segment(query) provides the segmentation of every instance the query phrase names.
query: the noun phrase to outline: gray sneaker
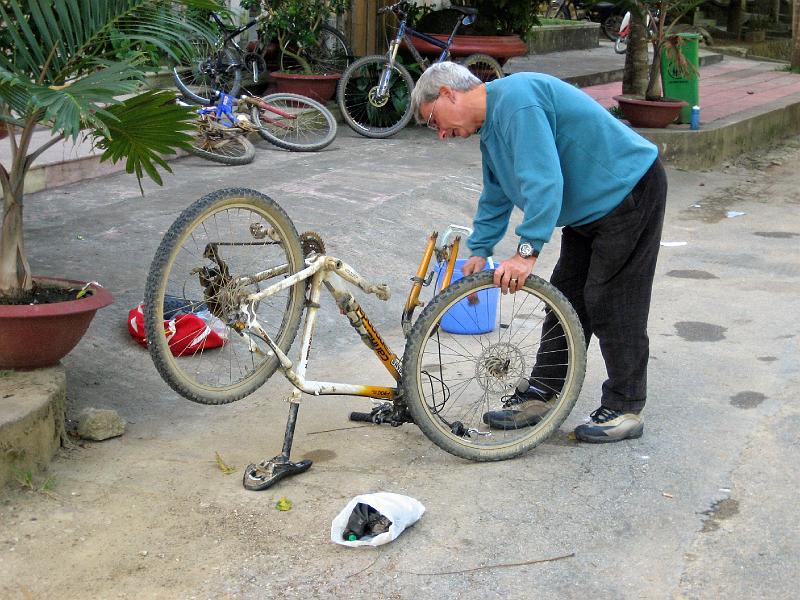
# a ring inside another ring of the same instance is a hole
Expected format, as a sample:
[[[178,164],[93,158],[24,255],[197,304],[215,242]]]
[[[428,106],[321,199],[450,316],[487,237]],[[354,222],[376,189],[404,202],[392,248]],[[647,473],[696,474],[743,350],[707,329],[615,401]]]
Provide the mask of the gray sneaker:
[[[591,443],[605,443],[641,437],[644,429],[643,419],[640,414],[630,413],[625,413],[601,406],[590,415],[590,421],[575,428],[574,432],[578,440]]]
[[[483,414],[483,422],[487,424],[492,428],[506,430],[523,428],[532,426],[540,422],[552,407],[552,400],[556,394],[547,392],[529,385],[520,384],[513,395],[506,398],[503,402],[505,409],[496,411],[490,411]]]

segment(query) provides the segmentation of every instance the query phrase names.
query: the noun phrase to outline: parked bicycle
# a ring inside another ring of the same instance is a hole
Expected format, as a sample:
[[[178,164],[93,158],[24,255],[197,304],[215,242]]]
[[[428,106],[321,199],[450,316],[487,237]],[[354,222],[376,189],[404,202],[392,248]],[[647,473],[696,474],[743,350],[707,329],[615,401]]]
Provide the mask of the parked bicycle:
[[[554,0],[548,4],[548,8],[545,17],[550,18],[572,20],[586,19],[600,24],[601,31],[610,41],[616,41],[623,16],[623,10],[617,4],[602,1],[593,3],[571,0]]]
[[[242,86],[242,71],[247,71],[255,84],[267,68],[266,55],[266,46],[258,42],[243,51],[236,38],[265,20],[267,16],[260,16],[237,28],[226,25],[217,13],[211,12],[210,16],[219,28],[220,38],[211,46],[205,39],[196,41],[194,58],[190,64],[176,66],[173,70],[173,77],[176,85],[186,99],[199,104],[211,103],[215,89],[236,97]],[[316,46],[306,49],[303,54],[309,63],[329,72],[343,72],[354,58],[344,33],[326,24],[320,24]]]
[[[193,139],[191,153],[223,164],[234,165],[248,164],[255,157],[255,148],[245,135],[256,130],[262,138],[281,148],[294,151],[316,151],[327,147],[335,138],[337,130],[336,120],[330,111],[318,102],[304,96],[286,93],[280,93],[259,97],[245,95],[238,99],[231,95],[219,92],[216,104],[198,109],[198,130]]]
[[[441,49],[436,62],[448,60],[454,36],[461,25],[469,25],[475,21],[477,9],[451,5],[460,15],[449,38],[444,42],[408,27],[406,22],[407,2],[399,2],[381,9],[377,12],[392,12],[400,20],[397,34],[390,43],[386,55],[369,56],[358,59],[345,70],[337,88],[337,101],[345,122],[356,132],[369,138],[384,138],[392,136],[406,126],[411,118],[410,96],[414,86],[414,81],[408,69],[396,59],[401,43],[405,42],[414,59],[425,70],[431,62],[422,56],[414,45],[413,38],[421,39]],[[503,77],[502,67],[493,57],[483,54],[473,54],[460,61],[484,82]]]
[[[184,210],[166,233],[151,264],[144,297],[145,328],[151,356],[160,375],[179,395],[202,404],[226,404],[242,398],[257,390],[279,369],[293,386],[281,454],[247,467],[242,481],[247,489],[264,489],[285,477],[309,469],[311,461],[291,462],[290,457],[301,394],[366,396],[380,401],[369,419],[394,425],[412,422],[435,444],[455,456],[477,461],[494,461],[512,458],[537,446],[560,427],[577,400],[585,372],[585,341],[578,317],[566,299],[550,283],[531,275],[516,294],[501,295],[493,282],[493,271],[487,270],[452,282],[461,237],[430,235],[401,316],[406,343],[402,359],[391,350],[344,282],[386,301],[391,296],[387,284],[373,285],[343,260],[327,255],[321,236],[309,231],[300,236],[286,213],[271,198],[249,189],[224,189],[205,196]],[[306,379],[310,347],[323,288],[331,293],[340,311],[395,381],[396,386],[311,381]],[[555,394],[537,424],[516,429],[490,429],[481,418],[488,411],[507,407],[520,379],[527,381],[538,355],[553,365],[536,385]],[[172,352],[164,330],[165,304],[170,314],[209,311],[216,321],[209,325],[224,341],[223,346],[177,357]],[[430,284],[435,276],[438,291],[413,323],[422,287]],[[287,354],[306,312],[298,359],[292,361]],[[429,270],[435,254],[437,266]]]

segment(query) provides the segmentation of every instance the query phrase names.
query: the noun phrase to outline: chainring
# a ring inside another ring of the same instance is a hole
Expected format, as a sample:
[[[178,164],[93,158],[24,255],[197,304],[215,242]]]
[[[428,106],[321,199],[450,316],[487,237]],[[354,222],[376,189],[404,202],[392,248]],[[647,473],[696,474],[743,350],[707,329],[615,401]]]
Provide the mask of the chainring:
[[[305,231],[300,236],[301,247],[305,258],[312,254],[325,255],[325,245],[320,235],[313,231]]]

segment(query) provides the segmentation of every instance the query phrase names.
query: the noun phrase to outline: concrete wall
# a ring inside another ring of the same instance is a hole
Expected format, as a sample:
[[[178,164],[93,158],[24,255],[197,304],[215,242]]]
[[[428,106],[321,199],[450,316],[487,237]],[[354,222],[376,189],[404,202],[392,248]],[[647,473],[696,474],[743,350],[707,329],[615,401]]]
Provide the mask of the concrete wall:
[[[533,28],[528,37],[529,52],[537,54],[566,50],[588,49],[598,47],[599,43],[600,23],[583,21],[578,23],[567,25],[544,25]]]

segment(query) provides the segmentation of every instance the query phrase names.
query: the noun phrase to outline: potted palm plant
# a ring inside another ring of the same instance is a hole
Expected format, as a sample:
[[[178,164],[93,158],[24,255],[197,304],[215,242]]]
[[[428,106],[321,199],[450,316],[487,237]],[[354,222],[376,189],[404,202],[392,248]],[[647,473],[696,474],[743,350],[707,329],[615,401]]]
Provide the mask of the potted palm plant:
[[[688,104],[684,101],[665,98],[662,93],[661,72],[662,54],[668,56],[672,63],[687,71],[693,68],[683,57],[681,50],[682,39],[672,31],[681,18],[695,8],[705,0],[635,0],[631,5],[631,32],[626,56],[623,94],[615,97],[625,118],[635,127],[665,127],[677,119],[682,108]],[[646,45],[649,41],[654,55],[648,66]]]
[[[324,37],[331,34],[331,28],[325,27],[328,20],[348,9],[350,0],[244,0],[243,5],[248,8],[258,7],[266,15],[261,27],[277,42],[279,53],[278,70],[270,74],[276,79],[279,92],[297,93],[325,102],[333,98],[341,71],[332,60],[317,60],[320,49],[323,53],[336,49],[328,46],[338,45],[341,49],[343,41]]]
[[[212,0],[115,0],[83,0],[79,2],[51,2],[43,0],[1,0],[0,5],[0,120],[6,128],[11,159],[0,165],[0,185],[3,197],[0,237],[0,369],[55,365],[81,338],[96,310],[112,302],[111,294],[98,285],[33,275],[24,244],[23,217],[26,173],[45,150],[62,141],[87,136],[103,151],[102,160],[127,159],[126,170],[140,178],[144,174],[161,184],[158,168],[171,171],[163,156],[188,147],[195,114],[175,104],[175,94],[167,91],[141,91],[144,73],[135,54],[119,59],[111,39],[119,33],[147,48],[156,47],[175,58],[192,51],[185,40],[196,34],[209,35],[204,20],[182,9],[188,7],[203,9],[218,8]],[[42,141],[34,131],[48,129],[51,134]]]

